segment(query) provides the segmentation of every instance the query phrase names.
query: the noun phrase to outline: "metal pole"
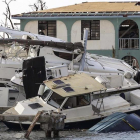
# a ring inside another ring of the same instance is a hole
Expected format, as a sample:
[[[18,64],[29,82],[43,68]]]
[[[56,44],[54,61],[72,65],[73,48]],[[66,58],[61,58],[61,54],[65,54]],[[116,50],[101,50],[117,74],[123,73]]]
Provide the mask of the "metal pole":
[[[85,57],[86,53],[87,41],[88,37],[88,33],[89,29],[88,28],[84,28],[84,29],[83,41],[84,51],[80,64],[79,71],[84,71]]]

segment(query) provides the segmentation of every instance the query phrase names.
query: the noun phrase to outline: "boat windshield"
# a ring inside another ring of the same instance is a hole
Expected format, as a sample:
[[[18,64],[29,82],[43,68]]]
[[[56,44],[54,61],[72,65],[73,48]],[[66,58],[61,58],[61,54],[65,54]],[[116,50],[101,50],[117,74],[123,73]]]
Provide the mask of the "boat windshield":
[[[60,108],[60,107],[62,104],[65,98],[59,95],[54,92],[53,93],[49,100],[48,99],[48,104],[49,104],[54,107],[56,108]]]
[[[52,92],[46,85],[44,91],[44,92],[42,96],[41,96],[44,101],[45,99],[45,102],[50,92]]]

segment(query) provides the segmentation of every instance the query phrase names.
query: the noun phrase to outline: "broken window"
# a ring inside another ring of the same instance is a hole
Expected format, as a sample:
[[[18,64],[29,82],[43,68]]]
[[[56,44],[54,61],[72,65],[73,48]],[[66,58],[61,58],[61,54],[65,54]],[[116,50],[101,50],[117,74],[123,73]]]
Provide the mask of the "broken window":
[[[38,24],[38,33],[42,35],[53,36],[51,37],[56,37],[56,21],[39,21]]]
[[[82,20],[81,23],[81,40],[83,40],[84,28],[89,28],[88,36],[88,40],[100,40],[100,20]]]

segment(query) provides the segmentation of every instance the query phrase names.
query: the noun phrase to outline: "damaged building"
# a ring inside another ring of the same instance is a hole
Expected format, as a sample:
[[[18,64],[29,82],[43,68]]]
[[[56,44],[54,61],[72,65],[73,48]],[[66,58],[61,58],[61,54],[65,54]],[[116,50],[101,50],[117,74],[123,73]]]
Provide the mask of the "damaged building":
[[[140,52],[139,47],[140,49],[139,39],[140,29],[139,31],[140,25],[140,2],[83,2],[83,3],[56,8],[33,12],[19,14],[11,16],[13,17],[11,18],[20,20],[21,30],[26,31],[33,33],[45,35],[59,38],[69,42],[83,42],[83,28],[89,28],[89,32],[88,36],[87,47],[88,52],[103,55],[109,56],[124,60],[132,66],[139,67],[140,61]]]

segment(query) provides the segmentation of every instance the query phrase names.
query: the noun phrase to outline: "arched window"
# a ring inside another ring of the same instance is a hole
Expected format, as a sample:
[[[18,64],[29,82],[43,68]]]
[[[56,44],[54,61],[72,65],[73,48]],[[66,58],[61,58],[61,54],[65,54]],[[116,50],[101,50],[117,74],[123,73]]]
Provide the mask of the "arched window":
[[[136,22],[132,20],[127,20],[123,21],[120,25],[119,32],[119,45],[120,49],[138,49],[139,47],[139,30],[138,26]]]

